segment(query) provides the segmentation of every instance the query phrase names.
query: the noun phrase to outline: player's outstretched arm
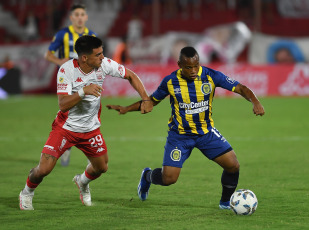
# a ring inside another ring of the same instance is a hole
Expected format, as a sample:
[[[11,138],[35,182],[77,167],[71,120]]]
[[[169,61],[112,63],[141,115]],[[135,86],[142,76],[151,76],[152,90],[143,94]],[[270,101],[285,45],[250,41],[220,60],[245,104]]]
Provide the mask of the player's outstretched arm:
[[[142,114],[146,113],[151,112],[153,108],[153,104],[145,89],[143,84],[139,77],[132,71],[128,69],[126,69],[126,77],[129,81],[133,88],[138,92],[142,99],[142,104],[141,102],[140,110]]]
[[[119,114],[127,114],[125,113],[135,111],[139,111],[141,110],[142,100],[140,100],[128,106],[115,105],[111,105],[109,104],[105,106],[108,107],[106,108],[115,110],[119,112]],[[156,105],[160,102],[153,101],[151,96],[150,100],[150,104],[151,102],[154,107]]]
[[[263,116],[265,113],[264,108],[256,96],[253,91],[246,86],[239,83],[235,88],[234,92],[239,94],[245,98],[246,100],[250,101],[253,105],[253,112],[257,117],[258,115]]]

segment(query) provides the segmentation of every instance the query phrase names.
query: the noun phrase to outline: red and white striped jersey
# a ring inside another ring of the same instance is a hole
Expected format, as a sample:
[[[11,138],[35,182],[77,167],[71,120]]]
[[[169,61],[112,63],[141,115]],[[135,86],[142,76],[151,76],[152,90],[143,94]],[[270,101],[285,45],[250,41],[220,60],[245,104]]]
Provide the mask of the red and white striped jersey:
[[[57,75],[57,94],[64,94],[71,95],[75,93],[81,88],[91,84],[97,84],[103,87],[103,82],[107,74],[113,77],[125,78],[126,70],[124,66],[108,58],[104,58],[100,67],[86,74],[81,70],[76,59],[72,59],[63,64],[60,68]],[[57,116],[54,122],[54,125],[58,125],[65,129],[75,132],[84,133],[94,130],[100,127],[101,99],[100,97],[96,97],[92,95],[86,95],[80,102],[65,113],[58,111]]]

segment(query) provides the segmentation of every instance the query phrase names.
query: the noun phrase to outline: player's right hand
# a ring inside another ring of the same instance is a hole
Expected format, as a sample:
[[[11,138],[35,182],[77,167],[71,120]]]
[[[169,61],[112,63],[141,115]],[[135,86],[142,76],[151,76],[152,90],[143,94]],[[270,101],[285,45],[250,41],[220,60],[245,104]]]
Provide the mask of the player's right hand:
[[[85,95],[93,95],[97,97],[100,97],[101,95],[102,90],[103,92],[103,88],[100,86],[96,84],[90,84],[92,85],[85,86],[83,89],[85,93]]]
[[[118,105],[107,105],[105,106],[109,109],[112,109],[118,111],[120,115],[121,114],[126,114],[127,113],[127,109],[126,111],[125,107]]]

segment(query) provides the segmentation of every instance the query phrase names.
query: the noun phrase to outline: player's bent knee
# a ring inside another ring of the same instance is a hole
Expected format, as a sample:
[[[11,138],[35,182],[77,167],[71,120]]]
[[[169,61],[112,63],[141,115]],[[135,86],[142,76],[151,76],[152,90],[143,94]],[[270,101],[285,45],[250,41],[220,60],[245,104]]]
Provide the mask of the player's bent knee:
[[[166,186],[171,185],[176,183],[178,178],[177,177],[169,176],[163,176],[162,180],[164,185]]]
[[[226,171],[230,173],[237,173],[239,171],[240,167],[240,165],[238,161],[237,160],[234,164],[227,168],[225,168]]]
[[[105,173],[108,171],[108,165],[106,164],[102,165],[98,166],[100,167],[95,168],[95,170],[98,174]]]

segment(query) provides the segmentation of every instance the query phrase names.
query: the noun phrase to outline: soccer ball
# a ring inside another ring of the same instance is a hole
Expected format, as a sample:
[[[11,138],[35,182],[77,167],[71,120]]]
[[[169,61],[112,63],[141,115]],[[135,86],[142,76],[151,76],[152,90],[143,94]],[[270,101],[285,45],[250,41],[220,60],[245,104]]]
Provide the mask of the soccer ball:
[[[258,201],[256,196],[251,190],[245,189],[239,189],[233,193],[230,199],[230,206],[234,213],[238,215],[249,215],[253,214],[256,210],[257,209]]]

